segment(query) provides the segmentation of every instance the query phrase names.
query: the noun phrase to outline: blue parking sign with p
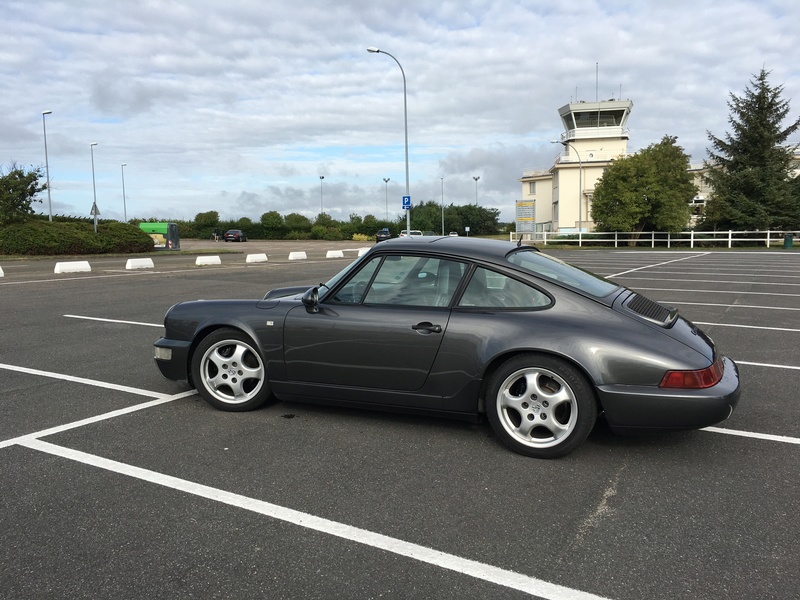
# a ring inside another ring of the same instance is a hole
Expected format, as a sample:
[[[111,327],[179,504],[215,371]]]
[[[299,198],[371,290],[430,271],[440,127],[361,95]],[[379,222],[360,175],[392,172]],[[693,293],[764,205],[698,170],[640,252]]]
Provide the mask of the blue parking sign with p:
[[[411,197],[409,196],[403,196],[402,204],[402,208],[406,210],[410,209],[411,207]]]

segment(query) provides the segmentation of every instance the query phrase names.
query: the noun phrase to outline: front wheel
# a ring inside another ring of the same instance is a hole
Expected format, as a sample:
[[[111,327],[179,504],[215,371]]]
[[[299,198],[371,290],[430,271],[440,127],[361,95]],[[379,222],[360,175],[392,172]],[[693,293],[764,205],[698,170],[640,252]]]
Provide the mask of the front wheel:
[[[210,404],[216,408],[227,411],[246,411],[255,409],[263,405],[270,395],[266,369],[262,357],[249,337],[237,329],[225,328],[213,332],[201,341],[192,356],[191,367],[193,381],[200,395]]]
[[[594,426],[597,416],[597,406],[591,386],[580,372],[567,362],[551,356],[535,354],[526,354],[509,359],[494,372],[487,387],[486,406],[487,416],[493,430],[505,445],[518,453],[537,458],[556,458],[566,455],[584,441]]]

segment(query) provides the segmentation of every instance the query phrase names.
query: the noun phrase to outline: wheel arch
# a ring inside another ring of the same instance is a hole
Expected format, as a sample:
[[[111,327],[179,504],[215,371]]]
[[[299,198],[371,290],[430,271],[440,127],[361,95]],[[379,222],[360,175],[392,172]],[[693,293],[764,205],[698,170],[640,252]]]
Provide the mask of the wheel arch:
[[[569,356],[551,350],[530,348],[532,349],[516,349],[507,351],[496,356],[491,360],[484,371],[478,396],[478,413],[482,414],[486,414],[486,395],[490,380],[495,371],[505,362],[510,359],[523,355],[535,355],[546,356],[559,359],[569,364],[576,369],[582,375],[589,385],[592,392],[593,398],[599,413],[603,410],[602,404],[599,398],[594,380],[587,370],[579,363]]]
[[[233,329],[247,336],[250,340],[254,348],[258,351],[263,362],[265,360],[259,344],[256,341],[257,338],[251,330],[240,323],[215,322],[210,323],[198,328],[193,336],[191,345],[187,354],[187,360],[186,369],[188,382],[191,387],[196,389],[196,384],[193,380],[192,367],[193,358],[198,347],[208,336],[221,329]]]

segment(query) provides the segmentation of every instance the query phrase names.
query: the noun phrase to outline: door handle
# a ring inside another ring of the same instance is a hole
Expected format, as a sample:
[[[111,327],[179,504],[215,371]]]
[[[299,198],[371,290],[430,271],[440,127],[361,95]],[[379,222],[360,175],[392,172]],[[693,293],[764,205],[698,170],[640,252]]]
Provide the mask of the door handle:
[[[441,325],[435,324],[428,322],[422,322],[418,324],[411,327],[416,331],[431,333],[441,333],[442,329]]]

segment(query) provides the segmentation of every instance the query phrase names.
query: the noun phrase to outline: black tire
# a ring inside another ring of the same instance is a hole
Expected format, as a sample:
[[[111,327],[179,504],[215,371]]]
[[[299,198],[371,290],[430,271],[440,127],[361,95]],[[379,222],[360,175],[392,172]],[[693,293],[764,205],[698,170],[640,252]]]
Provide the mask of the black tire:
[[[568,454],[584,441],[594,426],[597,416],[597,405],[592,388],[583,375],[571,364],[552,356],[531,353],[513,357],[502,364],[492,375],[488,384],[485,406],[488,419],[494,432],[506,446],[521,454],[538,458],[556,458]]]
[[[252,340],[241,331],[230,328],[224,328],[213,332],[199,343],[192,356],[191,367],[193,382],[200,395],[215,408],[226,411],[247,411],[256,409],[263,405],[271,396],[266,369],[263,359]]]

